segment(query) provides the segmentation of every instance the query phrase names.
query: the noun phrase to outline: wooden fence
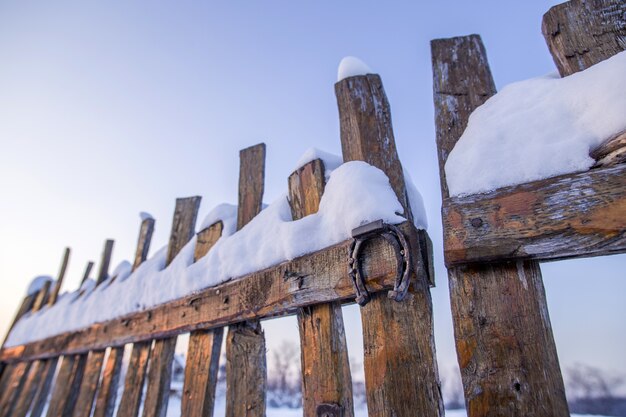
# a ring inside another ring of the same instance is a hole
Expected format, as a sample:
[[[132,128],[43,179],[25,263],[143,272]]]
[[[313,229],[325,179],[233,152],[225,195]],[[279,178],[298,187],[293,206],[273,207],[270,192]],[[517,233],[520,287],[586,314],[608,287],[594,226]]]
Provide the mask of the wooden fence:
[[[598,161],[592,170],[499,189],[492,193],[449,198],[444,168],[448,155],[463,132],[471,112],[496,92],[483,45],[478,35],[432,41],[434,100],[436,112],[437,142],[443,202],[444,253],[448,274],[457,353],[469,416],[569,416],[568,409],[548,312],[539,261],[603,255],[626,252],[626,164],[618,164],[626,160],[626,132],[611,139],[590,154]],[[544,15],[542,31],[561,76],[567,76],[608,58],[626,49],[626,3],[622,0],[575,0],[553,7]]]
[[[353,397],[341,305],[353,301],[358,294],[348,272],[352,238],[336,245],[146,310],[71,332],[0,350],[0,416],[41,416],[47,403],[47,416],[113,416],[138,416],[165,416],[167,406],[176,336],[190,332],[181,408],[183,416],[212,416],[220,351],[226,326],[226,416],[265,416],[266,362],[262,319],[297,314],[301,346],[303,407],[305,416],[354,417]],[[432,41],[437,140],[443,200],[444,249],[449,278],[457,351],[469,416],[566,416],[568,411],[545,299],[539,261],[626,252],[626,165],[605,166],[622,161],[624,137],[618,137],[596,151],[597,169],[502,189],[485,195],[449,198],[443,168],[448,154],[464,130],[470,113],[496,91],[480,37],[474,36]],[[370,301],[361,309],[367,401],[369,416],[443,416],[443,408],[435,355],[430,285],[433,281],[432,247],[427,233],[414,228],[402,170],[395,147],[389,105],[379,76],[371,74],[344,79],[335,85],[340,120],[343,161],[361,160],[382,169],[388,177],[408,220],[398,226],[412,256],[409,294],[400,302],[388,298],[387,291],[395,287],[399,259],[392,245],[378,235],[365,247],[360,261]],[[544,33],[562,76],[585,68],[624,49],[624,2],[615,0],[572,1],[552,9],[544,16]],[[260,212],[263,193],[265,146],[261,144],[241,151],[237,226],[239,230]],[[294,220],[316,212],[325,188],[324,163],[317,159],[300,168],[288,178],[290,204]],[[168,265],[193,236],[200,197],[177,199],[167,253]],[[57,282],[25,298],[15,318],[56,302],[70,256],[67,250]],[[221,235],[223,224],[219,221],[197,233],[194,261],[206,255]],[[141,223],[133,270],[146,260],[154,226],[152,218]],[[108,271],[114,242],[107,240],[97,277],[97,286],[113,280]],[[133,344],[126,378],[119,381],[124,345]],[[123,383],[123,393],[116,408],[118,385]],[[88,264],[85,280],[94,264]]]
[[[48,402],[47,416],[111,416],[115,412],[118,384],[124,384],[116,416],[137,416],[141,408],[144,416],[164,416],[167,410],[173,357],[178,334],[190,333],[181,406],[183,416],[211,416],[213,412],[219,358],[226,325],[226,417],[265,416],[266,362],[265,339],[260,319],[297,314],[301,343],[303,415],[308,416],[354,416],[352,386],[341,306],[356,299],[355,286],[348,273],[352,239],[322,250],[137,313],[23,345],[3,348],[0,353],[3,369],[0,379],[0,416],[40,416]],[[430,287],[433,277],[431,242],[426,232],[415,228],[392,130],[389,105],[379,76],[370,74],[342,80],[335,85],[341,123],[341,139],[344,161],[362,160],[385,171],[408,219],[398,226],[411,254],[410,290],[401,302],[390,299],[387,292],[395,287],[399,260],[393,246],[378,235],[363,247],[360,263],[370,300],[361,310],[367,399],[370,416],[444,415],[436,364]],[[260,144],[241,151],[237,226],[239,230],[261,211],[264,177],[265,146]],[[319,158],[297,170],[288,179],[290,204],[294,220],[316,212],[325,188],[324,164]],[[166,259],[168,265],[193,236],[200,197],[177,199]],[[36,296],[27,297],[17,316],[40,309],[49,292],[49,304],[54,304],[65,273],[69,251],[55,288],[44,287]],[[224,224],[220,221],[197,233],[194,260],[205,256],[220,236]],[[155,220],[146,218],[141,224],[133,270],[146,260]],[[97,286],[114,279],[107,273],[114,242],[107,241],[97,278]],[[125,345],[133,343],[125,380],[120,382],[120,371]]]

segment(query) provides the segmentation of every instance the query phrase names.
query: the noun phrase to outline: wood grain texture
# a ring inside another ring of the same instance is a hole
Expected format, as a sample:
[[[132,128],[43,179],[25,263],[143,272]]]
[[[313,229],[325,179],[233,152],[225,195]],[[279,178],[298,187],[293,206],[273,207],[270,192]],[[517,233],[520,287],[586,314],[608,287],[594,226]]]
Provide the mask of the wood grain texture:
[[[44,369],[42,377],[39,381],[34,399],[33,398],[32,407],[30,413],[30,417],[40,417],[48,400],[52,383],[57,367],[59,359],[58,356],[50,359],[46,359],[45,362]]]
[[[240,150],[239,194],[237,230],[241,229],[261,211],[264,188],[265,159],[266,151],[266,147],[263,142],[262,143]]]
[[[211,417],[213,414],[219,364],[219,359],[223,336],[223,327],[211,330],[203,330],[195,331],[190,335],[182,396],[182,415],[188,417]]]
[[[50,292],[50,295],[48,300],[48,304],[53,305],[56,303],[58,296],[60,290],[65,277],[67,268],[69,261],[71,251],[70,248],[65,248],[64,254],[59,274],[54,286]]]
[[[165,417],[167,412],[171,379],[172,363],[174,356],[176,341],[176,337],[155,340],[151,354],[150,365],[148,370],[146,396],[143,406],[143,417]]]
[[[87,359],[87,355],[78,355],[64,356],[55,381],[50,401],[48,406],[47,417],[71,417],[75,406],[81,381],[83,376]]]
[[[155,340],[151,355],[143,413],[144,417],[165,417],[167,410],[171,378],[172,364],[176,342],[176,336],[169,338]],[[166,265],[169,265],[180,251],[194,236],[197,217],[201,197],[195,196],[193,197],[177,199],[168,246]]]
[[[227,359],[226,372],[227,391],[226,396],[226,417],[265,417],[265,399],[267,380],[265,339],[260,321],[252,320],[233,324],[229,326],[226,344],[226,355]],[[264,188],[265,160],[265,144],[262,143],[240,151],[239,201],[237,230],[241,229],[261,211]],[[250,298],[258,299],[263,297],[266,289],[250,286],[245,289]]]
[[[317,417],[316,407],[323,403],[332,403],[343,407],[344,417],[353,417],[354,413],[351,376],[341,307],[341,303],[337,301],[332,303],[316,305],[298,310],[297,315],[300,339],[301,357],[303,413],[305,417]],[[289,200],[293,219],[297,220],[318,211],[325,185],[324,164],[319,158],[305,165],[290,175],[288,180],[289,190]]]
[[[0,392],[0,416],[5,417],[11,416],[15,405],[18,399],[22,394],[22,390],[28,375],[32,362],[19,362],[19,363],[12,365],[9,371],[7,383],[3,384],[3,388]]]
[[[374,294],[371,301],[361,309],[364,340],[364,363],[368,409],[369,415],[394,417],[419,415],[440,416],[444,414],[436,359],[433,329],[432,306],[429,285],[432,279],[428,274],[430,269],[427,265],[430,259],[420,248],[418,233],[425,233],[421,231],[408,237],[414,250],[410,291],[402,302],[391,301],[384,293]],[[335,90],[339,111],[342,149],[344,161],[362,160],[382,170],[388,177],[408,220],[413,220],[407,195],[403,171],[396,149],[392,126],[390,108],[380,77],[370,74],[345,79],[335,84]]]
[[[95,403],[93,417],[112,417],[114,410],[118,392],[118,386],[124,350],[123,346],[110,349],[104,368],[102,378],[99,386]]]
[[[133,346],[126,375],[124,389],[117,412],[117,417],[136,417],[139,412],[147,369],[152,345],[152,341],[135,343]]]
[[[502,263],[448,268],[448,275],[457,354],[461,372],[468,417],[491,416],[569,416],[561,374],[551,329],[539,265],[534,260],[516,263]],[[461,135],[473,110],[496,92],[483,44],[479,36],[432,40],[433,89],[438,152],[443,198],[448,198],[444,167],[448,155]]]
[[[626,3],[622,0],[572,0],[554,6],[543,16],[542,31],[551,54],[561,76],[566,76],[585,69],[610,57],[626,49]]]
[[[141,263],[143,263],[147,258],[155,225],[155,220],[152,218],[147,218],[142,220],[138,237],[135,255],[132,269],[133,271],[137,269]]]
[[[626,132],[623,132],[611,138],[610,138],[598,147],[590,152],[590,156],[596,160],[594,168],[601,167],[609,167],[624,163],[626,162]]]
[[[114,241],[110,239],[106,239],[102,254],[100,265],[96,279],[96,287],[103,283],[109,276],[109,270],[113,249],[114,245]]]
[[[182,415],[188,417],[211,417],[213,414],[221,348],[223,337],[223,327],[210,330],[200,330],[191,332],[189,341],[181,405]],[[223,221],[217,222],[197,233],[194,254],[194,262],[205,256],[221,236],[223,228]]]
[[[626,165],[622,164],[611,168],[604,168],[581,173],[565,175],[522,185],[502,188],[494,192],[444,200],[442,214],[444,226],[445,260],[448,266],[474,262],[488,262],[520,259],[553,260],[586,256],[595,256],[626,252]]]
[[[88,328],[55,336],[25,345],[5,348],[0,351],[0,360],[9,362],[53,357],[62,354],[79,353],[180,334],[195,330],[222,327],[242,320],[275,317],[295,314],[298,308],[335,301],[353,302],[355,295],[352,283],[346,272],[347,262],[351,240],[347,240],[329,248],[288,261],[156,307],[106,322],[94,324]],[[362,266],[368,289],[371,293],[391,289],[395,280],[396,264],[395,255],[389,246],[382,241],[376,240],[364,250]],[[406,236],[416,232],[411,224],[405,223],[398,225]]]
[[[74,417],[90,417],[100,377],[105,354],[105,350],[97,350],[89,353],[86,364],[83,378],[80,387],[73,414]]]

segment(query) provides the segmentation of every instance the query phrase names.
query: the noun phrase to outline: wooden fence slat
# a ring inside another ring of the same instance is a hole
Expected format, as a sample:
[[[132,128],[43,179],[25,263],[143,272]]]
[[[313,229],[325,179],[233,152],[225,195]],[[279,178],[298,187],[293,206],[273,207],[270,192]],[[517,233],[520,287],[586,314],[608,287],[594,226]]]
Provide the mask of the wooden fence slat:
[[[159,339],[154,342],[148,374],[148,384],[143,413],[144,417],[164,417],[167,410],[171,378],[172,364],[176,342],[176,337],[164,339]],[[176,199],[176,205],[168,247],[166,265],[169,265],[182,248],[191,240],[194,234],[198,210],[201,198],[197,197]]]
[[[94,324],[82,330],[62,334],[24,345],[5,348],[0,351],[0,360],[10,362],[19,360],[47,358],[62,354],[72,354],[181,334],[195,330],[217,328],[244,320],[284,316],[296,313],[298,308],[335,301],[354,302],[355,294],[353,283],[346,272],[346,257],[352,242],[351,238],[325,249],[250,274],[149,309],[105,322]],[[395,254],[389,245],[382,241],[374,240],[364,248],[362,267],[367,287],[370,292],[378,292],[391,289],[395,283],[396,271]],[[405,235],[415,235],[416,231],[410,223],[404,222],[398,226]]]
[[[30,413],[30,417],[40,417],[47,402],[58,362],[60,358],[51,358],[44,361],[45,362],[43,375],[38,385],[36,393],[33,402],[32,408]]]
[[[105,242],[105,244],[102,255],[98,273],[96,281],[96,286],[98,286],[104,281],[108,278],[109,269],[114,245],[114,240],[108,239]]]
[[[432,279],[426,266],[429,258],[424,256],[424,247],[414,254],[416,259],[411,276],[411,287],[405,299],[401,302],[392,301],[385,293],[373,294],[371,301],[361,309],[364,343],[364,362],[368,410],[370,416],[413,416],[417,414],[431,416],[444,415],[436,360],[433,329],[432,305],[429,287]],[[412,215],[405,184],[403,171],[396,150],[389,105],[379,75],[370,74],[363,76],[350,77],[334,84],[339,110],[342,148],[344,161],[361,160],[379,168],[388,176],[392,187],[404,209],[406,218],[411,221]],[[427,237],[421,237],[422,242],[427,242]],[[426,235],[423,230],[419,234]]]
[[[81,280],[80,287],[82,287],[85,282],[89,277],[94,265],[94,262],[92,261],[88,261],[87,265],[83,274],[83,276]]]
[[[169,399],[169,392],[171,380],[172,362],[174,357],[176,342],[176,338],[160,339],[156,340],[152,349],[148,374],[148,382],[144,404],[143,413],[143,417],[165,417]]]
[[[189,342],[185,372],[181,406],[182,415],[188,417],[211,417],[213,414],[221,348],[223,337],[223,327],[210,330],[200,330],[191,332]],[[219,221],[198,233],[194,253],[194,262],[205,256],[221,236],[223,229],[223,222]]]
[[[299,309],[297,316],[300,336],[303,410],[305,417],[317,417],[317,405],[325,403],[337,404],[342,407],[344,417],[354,417],[354,412],[351,376],[341,306],[340,301]],[[293,220],[297,220],[318,211],[325,185],[324,164],[319,158],[305,165],[289,176],[289,198]]]
[[[27,374],[28,375],[32,362],[19,362],[10,369],[9,379],[0,394],[0,416],[4,417],[8,417],[12,415],[12,411],[24,385]]]
[[[64,356],[61,363],[48,408],[47,417],[68,417],[72,416],[87,360],[87,354],[82,355]]]
[[[255,320],[242,322],[229,326],[226,347],[227,362],[226,367],[226,380],[227,384],[226,403],[226,417],[254,416],[265,417],[265,394],[267,383],[265,340],[260,321]],[[241,229],[261,211],[264,186],[265,158],[265,144],[259,144],[240,151],[239,197],[237,230]]]
[[[126,376],[123,394],[118,408],[117,417],[136,417],[139,411],[144,384],[152,343],[150,342],[141,342],[133,345],[132,351]]]
[[[97,350],[89,353],[84,373],[84,376],[81,384],[73,414],[74,417],[90,417],[94,402],[105,354],[105,350]]]
[[[626,26],[623,21],[626,13],[626,3],[622,0],[574,0],[562,3],[552,7],[543,17],[542,24],[542,32],[555,63],[562,77],[581,71],[614,55],[626,49]]]
[[[49,281],[45,283],[44,284],[37,294],[32,309],[33,312],[39,311],[46,303],[47,300],[49,296],[49,291],[52,285],[50,281]]]
[[[21,395],[17,401],[11,415],[14,417],[22,417],[26,416],[36,394],[39,382],[44,374],[46,364],[46,360],[38,360],[33,362],[23,386]]]
[[[130,361],[131,365],[127,370],[123,393],[117,415],[120,417],[137,417],[141,401],[150,352],[152,345],[152,341],[145,342],[135,343],[132,348]],[[144,218],[141,223],[132,270],[136,270],[147,258],[156,221],[152,218]],[[102,395],[113,397],[107,401],[103,399],[101,402],[103,409],[100,414],[107,417],[112,415],[115,402],[116,390],[109,389],[109,393],[102,392]],[[110,377],[116,380],[107,381],[106,384],[118,386],[119,372],[112,372]],[[123,352],[113,358],[121,363]],[[112,368],[120,367],[117,363],[113,363]]]
[[[48,300],[48,304],[51,305],[55,304],[57,300],[59,292],[65,277],[66,271],[69,261],[71,251],[70,248],[66,248],[64,254],[59,274],[54,286],[51,292]]]
[[[492,415],[523,416],[569,416],[560,369],[551,329],[539,264],[533,261],[448,268],[448,275],[457,353],[469,417]],[[464,130],[471,112],[496,92],[483,45],[478,35],[439,40],[431,41],[436,131],[443,199],[448,198],[444,167],[447,157]]]
[[[114,411],[121,368],[124,351],[124,347],[115,347],[110,349],[103,373],[102,380],[99,387],[96,399],[93,417],[111,417]]]
[[[446,265],[450,266],[476,262],[488,262],[525,259],[533,259],[538,261],[593,256],[599,256],[626,252],[626,164],[561,176],[519,185],[501,188],[490,193],[444,199],[442,214],[444,229],[444,250]]]

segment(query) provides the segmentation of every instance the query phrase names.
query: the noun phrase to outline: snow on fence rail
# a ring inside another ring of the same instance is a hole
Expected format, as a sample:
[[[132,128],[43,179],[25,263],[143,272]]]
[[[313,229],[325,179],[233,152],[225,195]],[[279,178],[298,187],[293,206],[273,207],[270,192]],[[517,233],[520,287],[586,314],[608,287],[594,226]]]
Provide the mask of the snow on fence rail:
[[[108,272],[114,241],[107,241],[96,280],[89,280],[90,264],[79,289],[56,297],[63,281],[69,250],[57,282],[41,278],[24,301],[6,345],[1,349],[0,415],[39,416],[47,403],[48,416],[82,415],[109,416],[114,412],[124,346],[133,343],[117,416],[162,415],[167,408],[173,356],[177,335],[190,332],[181,408],[184,416],[206,416],[213,412],[218,359],[227,325],[226,416],[265,416],[266,365],[264,336],[260,320],[290,314],[297,315],[300,328],[304,414],[355,415],[341,304],[354,301],[358,291],[368,291],[369,303],[362,310],[365,347],[364,361],[370,413],[392,412],[405,417],[419,410],[428,415],[439,415],[443,409],[435,356],[430,288],[433,278],[432,253],[421,196],[406,179],[395,148],[388,104],[379,75],[352,74],[336,84],[344,162],[315,151],[308,152],[288,180],[288,194],[262,210],[265,146],[261,144],[240,151],[239,206],[221,205],[208,215],[196,234],[195,227],[200,197],[177,199],[168,246],[147,259],[155,219],[143,214],[134,262],[123,262],[112,274]],[[395,226],[406,241],[396,248],[381,236],[374,236],[362,247],[356,279],[363,278],[358,287],[348,273],[353,245],[352,228],[380,219]],[[402,288],[401,277],[408,277],[411,287],[403,301],[390,300],[387,291]],[[383,365],[388,371],[382,378],[378,371]]]

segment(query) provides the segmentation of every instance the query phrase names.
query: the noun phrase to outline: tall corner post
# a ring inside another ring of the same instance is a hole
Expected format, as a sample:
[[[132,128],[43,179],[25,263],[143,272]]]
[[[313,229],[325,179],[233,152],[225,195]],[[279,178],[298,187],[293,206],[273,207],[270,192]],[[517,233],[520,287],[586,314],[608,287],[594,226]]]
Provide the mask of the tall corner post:
[[[468,417],[491,416],[569,416],[562,377],[551,327],[539,264],[533,260],[502,263],[466,265],[448,268],[449,286],[457,355],[462,377]],[[449,198],[444,169],[447,157],[465,129],[470,113],[497,92],[488,64],[485,50],[479,35],[440,39],[431,41],[436,132],[437,146],[443,199]]]

